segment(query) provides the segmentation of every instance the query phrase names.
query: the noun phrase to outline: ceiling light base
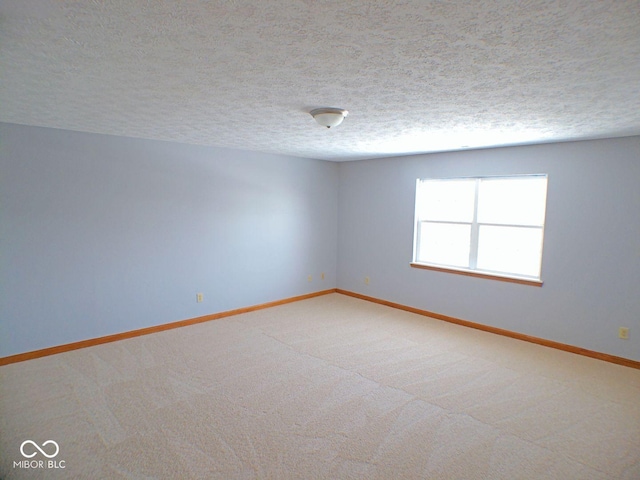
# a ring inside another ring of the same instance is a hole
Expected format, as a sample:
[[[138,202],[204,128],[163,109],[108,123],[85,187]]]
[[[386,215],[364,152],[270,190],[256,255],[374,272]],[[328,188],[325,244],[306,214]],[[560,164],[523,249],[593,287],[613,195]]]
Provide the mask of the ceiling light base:
[[[328,128],[335,127],[341,124],[344,119],[348,114],[348,111],[343,109],[337,108],[318,108],[309,112],[316,122],[321,125]]]

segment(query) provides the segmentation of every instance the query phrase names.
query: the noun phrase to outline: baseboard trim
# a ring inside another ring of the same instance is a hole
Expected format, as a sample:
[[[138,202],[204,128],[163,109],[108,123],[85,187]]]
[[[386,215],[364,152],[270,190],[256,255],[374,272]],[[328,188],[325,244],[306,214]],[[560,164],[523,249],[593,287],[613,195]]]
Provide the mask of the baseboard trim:
[[[336,292],[336,288],[320,291],[256,305],[207,315],[150,327],[100,337],[42,349],[13,355],[0,358],[0,366],[16,363],[98,345],[140,336],[210,321],[241,314],[299,301]]]
[[[537,337],[523,334],[499,328],[473,322],[437,313],[412,307],[341,289],[336,289],[337,293],[383,305],[455,324],[480,330],[556,349],[593,358],[600,360],[633,368],[640,369],[640,361],[633,360],[604,353],[594,351]]]
[[[589,357],[608,362],[633,368],[640,369],[640,361],[633,360],[545,339],[473,322],[429,311],[408,306],[345,290],[335,288],[311,293],[251,306],[144,328],[71,343],[18,354],[0,358],[0,366],[16,363],[98,345],[196,324],[286,304],[333,293],[337,293],[402,310],[455,324],[528,342]]]

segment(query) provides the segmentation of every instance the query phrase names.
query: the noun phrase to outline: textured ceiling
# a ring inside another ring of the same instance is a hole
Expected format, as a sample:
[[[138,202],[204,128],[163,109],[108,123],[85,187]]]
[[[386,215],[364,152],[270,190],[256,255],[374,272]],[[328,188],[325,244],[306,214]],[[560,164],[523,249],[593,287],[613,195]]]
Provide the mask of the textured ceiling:
[[[478,147],[640,134],[640,0],[590,1],[581,0],[461,1],[393,0],[233,0],[223,1],[127,0],[0,0],[0,121],[336,160],[343,160]],[[330,131],[315,124],[308,111],[321,106],[342,107],[351,112],[342,125]]]

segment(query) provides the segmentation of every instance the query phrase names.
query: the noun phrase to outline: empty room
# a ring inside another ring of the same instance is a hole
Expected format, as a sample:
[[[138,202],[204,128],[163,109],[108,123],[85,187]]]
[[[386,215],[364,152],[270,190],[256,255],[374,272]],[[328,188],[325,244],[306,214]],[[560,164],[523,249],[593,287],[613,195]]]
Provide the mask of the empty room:
[[[0,479],[581,479],[640,480],[640,2],[363,0],[143,1],[0,0]]]

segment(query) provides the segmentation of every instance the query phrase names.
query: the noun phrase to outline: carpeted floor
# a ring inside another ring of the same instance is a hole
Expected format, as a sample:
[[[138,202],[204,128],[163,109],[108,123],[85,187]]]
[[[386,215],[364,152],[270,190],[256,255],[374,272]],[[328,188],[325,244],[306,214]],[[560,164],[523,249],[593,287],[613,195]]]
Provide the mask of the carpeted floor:
[[[0,367],[0,478],[173,479],[623,479],[640,480],[640,371],[450,324],[337,294],[332,294],[269,309],[21,363]],[[51,469],[47,458],[29,443],[22,446],[31,461],[43,460],[43,468],[21,468],[13,463],[25,460],[19,449],[25,440],[31,440],[51,456],[56,447],[44,441],[54,440],[60,448]]]

